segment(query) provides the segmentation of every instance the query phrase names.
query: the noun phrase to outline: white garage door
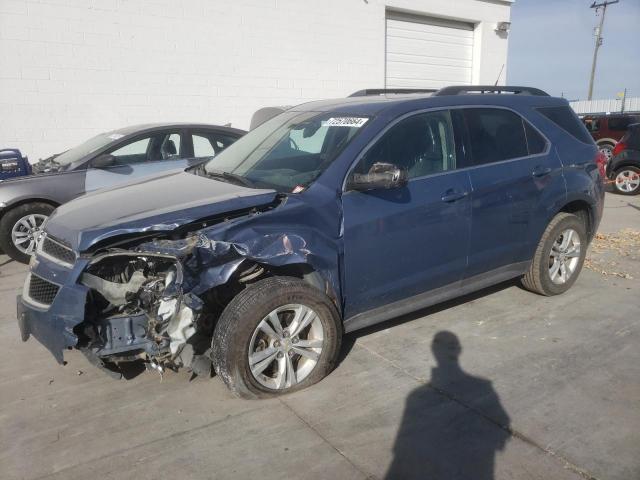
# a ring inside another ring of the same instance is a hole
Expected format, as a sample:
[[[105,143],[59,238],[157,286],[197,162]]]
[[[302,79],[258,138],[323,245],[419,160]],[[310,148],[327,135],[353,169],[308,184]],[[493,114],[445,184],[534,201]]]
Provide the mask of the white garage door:
[[[420,17],[397,13],[388,13],[386,23],[386,88],[408,87],[417,88],[438,88],[449,85],[471,84],[473,43],[473,25],[428,17]]]

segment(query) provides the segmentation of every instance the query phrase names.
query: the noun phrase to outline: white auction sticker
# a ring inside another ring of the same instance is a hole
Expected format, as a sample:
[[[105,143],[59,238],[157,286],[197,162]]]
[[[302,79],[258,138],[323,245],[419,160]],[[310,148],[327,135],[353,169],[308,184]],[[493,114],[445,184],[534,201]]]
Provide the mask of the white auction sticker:
[[[368,120],[368,118],[354,117],[332,117],[327,120],[322,122],[322,126],[333,127],[333,126],[342,127],[348,127],[359,128],[365,124]]]

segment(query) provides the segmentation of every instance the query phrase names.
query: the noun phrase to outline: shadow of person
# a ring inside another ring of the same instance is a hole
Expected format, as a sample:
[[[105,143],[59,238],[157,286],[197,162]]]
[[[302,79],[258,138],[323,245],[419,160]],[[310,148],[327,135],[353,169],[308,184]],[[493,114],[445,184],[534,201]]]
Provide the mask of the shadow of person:
[[[402,420],[394,446],[394,457],[386,475],[386,480],[407,479],[438,480],[492,480],[494,476],[495,453],[504,448],[510,436],[508,428],[510,420],[490,382],[485,379],[472,376],[462,370],[458,361],[462,348],[456,335],[447,331],[440,331],[433,337],[432,350],[438,365],[432,370],[430,383],[417,388],[408,395]]]

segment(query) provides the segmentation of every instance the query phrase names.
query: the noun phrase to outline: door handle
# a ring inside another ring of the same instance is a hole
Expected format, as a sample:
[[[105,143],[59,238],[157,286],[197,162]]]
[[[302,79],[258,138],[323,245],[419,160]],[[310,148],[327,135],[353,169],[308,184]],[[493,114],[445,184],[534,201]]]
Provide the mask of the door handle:
[[[534,168],[532,172],[532,176],[537,177],[542,177],[547,175],[551,173],[552,169],[549,167],[544,167],[539,165]]]
[[[463,192],[452,190],[448,190],[442,195],[441,200],[446,203],[451,203],[464,198],[468,195],[469,192]]]

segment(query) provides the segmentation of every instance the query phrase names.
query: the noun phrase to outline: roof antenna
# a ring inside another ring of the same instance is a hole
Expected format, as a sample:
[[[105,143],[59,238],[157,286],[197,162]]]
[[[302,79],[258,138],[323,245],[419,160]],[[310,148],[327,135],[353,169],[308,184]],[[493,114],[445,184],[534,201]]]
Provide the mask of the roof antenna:
[[[495,83],[494,86],[497,86],[502,73],[504,68],[505,64],[503,63],[497,78]]]

